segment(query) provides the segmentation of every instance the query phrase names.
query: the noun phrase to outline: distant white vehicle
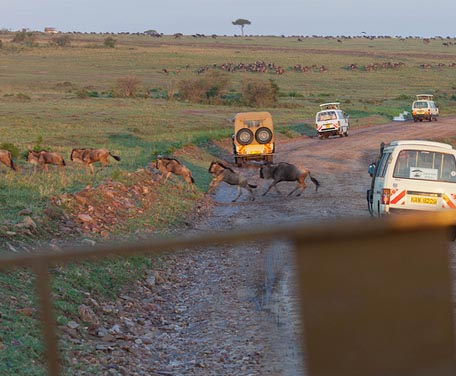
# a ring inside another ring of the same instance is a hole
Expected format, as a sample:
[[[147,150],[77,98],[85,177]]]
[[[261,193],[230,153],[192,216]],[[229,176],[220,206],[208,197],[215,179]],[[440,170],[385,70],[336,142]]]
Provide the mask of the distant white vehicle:
[[[330,103],[320,104],[320,111],[316,115],[315,122],[315,126],[317,131],[320,138],[327,138],[330,136],[348,136],[349,122],[349,116],[345,112],[340,109],[340,102],[334,102]]]
[[[429,94],[417,94],[415,100],[412,105],[412,115],[414,122],[426,120],[430,122],[433,120],[437,121],[439,114],[439,109],[433,99],[433,95]]]

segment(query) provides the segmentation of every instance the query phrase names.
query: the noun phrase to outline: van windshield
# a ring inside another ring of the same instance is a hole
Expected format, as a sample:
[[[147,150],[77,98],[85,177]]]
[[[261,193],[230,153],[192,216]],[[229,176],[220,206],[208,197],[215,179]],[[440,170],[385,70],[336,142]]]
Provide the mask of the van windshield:
[[[437,181],[452,182],[456,182],[456,163],[454,155],[443,153],[430,151],[416,150],[401,150],[397,158],[393,174],[393,177],[400,178]]]
[[[416,102],[413,104],[413,108],[427,108],[429,107],[428,102],[422,101],[424,102]]]

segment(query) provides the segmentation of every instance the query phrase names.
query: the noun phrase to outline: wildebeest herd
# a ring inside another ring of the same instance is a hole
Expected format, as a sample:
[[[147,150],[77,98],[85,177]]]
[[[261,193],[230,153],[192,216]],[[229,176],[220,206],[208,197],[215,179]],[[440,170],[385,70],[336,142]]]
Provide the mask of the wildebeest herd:
[[[313,177],[308,169],[299,167],[285,162],[274,164],[266,164],[259,168],[259,177],[263,179],[273,179],[272,183],[263,194],[263,197],[273,188],[280,193],[276,186],[280,182],[296,182],[296,187],[288,194],[289,196],[298,191],[297,196],[301,195],[307,187],[305,181],[308,176],[315,185],[317,190],[320,185],[319,181]],[[208,194],[222,182],[232,185],[237,187],[237,196],[231,201],[236,202],[242,194],[242,189],[249,191],[251,200],[255,200],[255,190],[258,186],[248,182],[247,178],[235,171],[225,163],[220,161],[213,161],[207,170],[213,177],[207,192]],[[153,165],[161,174],[160,181],[164,178],[164,185],[172,174],[182,177],[193,193],[195,181],[190,170],[175,158],[159,156]],[[94,174],[94,163],[100,162],[102,169],[107,166],[109,156],[120,162],[120,157],[111,153],[108,149],[74,148],[70,154],[70,160],[88,166],[92,174]],[[48,172],[48,165],[55,165],[62,168],[66,166],[66,162],[60,153],[43,150],[38,151],[28,150],[25,160],[34,166],[34,172],[38,165],[41,170]],[[7,150],[0,150],[0,162],[16,172],[18,169],[13,159],[11,152]]]
[[[108,157],[110,156],[120,162],[120,157],[112,154],[106,149],[100,149],[86,148],[78,149],[76,148],[71,151],[70,159],[75,162],[81,163],[89,167],[92,174],[94,174],[94,170],[93,163],[97,162],[101,162],[101,170],[108,164]],[[54,165],[62,167],[66,167],[66,162],[61,154],[56,152],[52,152],[45,150],[28,150],[26,157],[26,161],[34,166],[35,173],[38,165],[43,171],[48,171],[48,165]],[[7,150],[0,150],[0,162],[13,170],[17,171],[17,167],[13,159],[12,153]]]

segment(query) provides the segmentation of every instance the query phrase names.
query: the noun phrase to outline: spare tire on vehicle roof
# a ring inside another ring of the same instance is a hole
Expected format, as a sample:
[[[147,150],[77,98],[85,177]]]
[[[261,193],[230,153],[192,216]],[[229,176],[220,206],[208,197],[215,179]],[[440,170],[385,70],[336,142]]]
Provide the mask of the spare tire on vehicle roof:
[[[243,128],[237,132],[236,137],[237,142],[242,145],[246,145],[250,144],[253,140],[253,133],[250,129],[246,128]]]
[[[256,132],[255,134],[255,138],[257,142],[261,144],[265,144],[271,141],[272,139],[273,134],[271,130],[268,128],[264,127],[260,127]]]

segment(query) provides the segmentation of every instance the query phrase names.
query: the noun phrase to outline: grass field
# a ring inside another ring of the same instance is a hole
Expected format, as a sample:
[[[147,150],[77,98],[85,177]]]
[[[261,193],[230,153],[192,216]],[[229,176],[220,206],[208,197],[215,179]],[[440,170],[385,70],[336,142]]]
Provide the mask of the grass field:
[[[19,212],[26,209],[39,218],[51,196],[75,192],[90,184],[95,186],[104,179],[120,177],[122,171],[133,171],[148,164],[158,154],[171,154],[185,146],[194,151],[203,146],[201,153],[185,154],[183,162],[192,168],[199,191],[195,196],[183,192],[175,201],[185,203],[171,212],[149,216],[148,222],[160,221],[162,229],[175,225],[184,212],[191,210],[194,200],[202,197],[210,180],[206,167],[214,156],[210,153],[213,141],[228,139],[232,133],[232,124],[228,121],[236,112],[257,110],[271,111],[279,137],[293,137],[304,133],[313,134],[313,118],[321,103],[339,101],[350,116],[352,128],[387,122],[402,111],[409,110],[416,93],[433,93],[443,116],[456,115],[456,67],[448,66],[456,61],[456,46],[442,44],[450,40],[432,39],[429,44],[418,38],[356,38],[339,40],[335,38],[229,37],[205,38],[164,36],[156,38],[140,35],[115,35],[116,48],[103,47],[106,35],[73,34],[69,45],[62,47],[51,45],[49,36],[40,33],[32,46],[11,43],[15,33],[0,34],[0,111],[1,145],[12,145],[18,152],[17,163],[22,170],[17,174],[0,165],[0,227],[3,231],[21,219]],[[34,304],[31,289],[34,279],[26,272],[0,275],[0,316],[5,323],[0,330],[0,375],[44,375],[41,358],[42,351],[35,315],[24,314],[24,309]],[[246,79],[268,80],[273,79],[280,89],[279,104],[268,108],[250,108],[240,105],[209,105],[184,102],[172,98],[182,80],[198,77],[197,70],[206,66],[208,71],[216,70],[224,63],[253,63],[257,61],[277,64],[285,69],[285,74],[239,72],[229,73],[230,83],[227,93],[236,96]],[[75,307],[81,300],[80,289],[90,291],[97,296],[105,296],[149,266],[149,260],[136,260],[134,266],[136,273],[131,273],[132,266],[128,261],[83,267],[84,282],[80,278],[82,269],[55,270],[56,283],[63,285],[58,300],[59,323],[65,323],[76,315]],[[103,147],[122,157],[121,161],[92,177],[81,167],[68,161],[72,147]],[[65,173],[34,174],[23,158],[24,152],[36,146],[60,152],[69,163]],[[137,77],[147,95],[133,98],[118,98],[111,95],[118,79],[126,76]],[[403,63],[399,68],[381,68],[371,72],[365,69],[368,64]],[[9,252],[5,244],[16,240],[3,232],[1,236],[2,253]],[[297,72],[292,69],[296,64],[313,67],[309,72]],[[352,64],[357,64],[358,70],[347,69]],[[136,230],[134,221],[131,225],[131,234]],[[431,68],[423,69],[420,64],[429,64]],[[24,326],[33,328],[24,334]],[[106,274],[110,275],[109,281],[104,281]],[[319,72],[322,65],[327,71]]]
[[[34,48],[11,42],[14,33],[0,35],[2,41],[0,73],[0,104],[2,136],[0,143],[11,143],[23,152],[38,145],[61,153],[68,158],[72,147],[105,147],[122,156],[121,169],[132,170],[147,163],[158,153],[167,154],[182,146],[231,136],[232,129],[228,119],[238,112],[252,109],[237,105],[202,105],[158,98],[154,95],[138,98],[113,98],[109,96],[118,78],[132,76],[140,80],[147,93],[176,93],[179,81],[199,76],[196,72],[200,67],[209,66],[209,70],[224,63],[252,63],[260,60],[282,66],[287,72],[281,76],[269,73],[233,72],[229,92],[237,93],[244,79],[274,80],[280,88],[280,103],[272,108],[260,108],[272,112],[279,133],[290,135],[289,130],[299,129],[299,124],[311,124],[321,102],[340,101],[351,117],[353,127],[388,121],[409,107],[416,93],[433,93],[443,116],[456,113],[456,67],[449,67],[456,59],[456,46],[443,46],[444,40],[436,39],[427,44],[418,38],[401,39],[393,38],[359,38],[338,40],[334,38],[228,37],[206,38],[164,36],[157,38],[140,35],[117,35],[115,48],[107,48],[102,44],[107,35],[74,34],[68,47],[56,47],[49,44],[50,37],[43,34],[37,35]],[[60,184],[32,193],[33,198],[60,191],[73,190],[81,186],[82,175],[74,172]],[[363,70],[366,65],[385,62],[404,63],[401,68],[370,71]],[[2,191],[9,189],[9,181],[15,188],[22,185],[17,179],[10,178],[3,181]],[[316,67],[309,72],[296,72],[291,68],[297,64]],[[14,210],[5,209],[0,215],[0,219],[14,220]],[[1,203],[8,206],[9,199],[2,194]],[[351,64],[357,64],[358,70],[346,69]],[[430,69],[421,69],[419,64],[430,64]],[[81,98],[80,92],[91,93],[89,97]],[[323,65],[328,69],[322,73],[317,68]],[[13,207],[18,208],[18,197]],[[18,162],[26,167],[23,159]]]

